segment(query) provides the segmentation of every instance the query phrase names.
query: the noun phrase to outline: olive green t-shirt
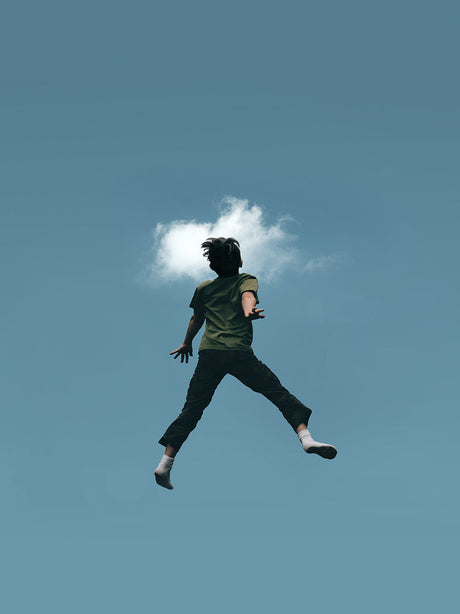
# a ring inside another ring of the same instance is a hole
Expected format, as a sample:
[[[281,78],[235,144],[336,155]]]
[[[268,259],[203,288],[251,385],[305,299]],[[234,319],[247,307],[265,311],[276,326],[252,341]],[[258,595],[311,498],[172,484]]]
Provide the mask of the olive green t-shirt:
[[[253,337],[252,321],[245,318],[242,308],[241,299],[243,292],[251,291],[255,294],[256,303],[260,302],[257,295],[258,285],[257,277],[244,273],[226,277],[218,277],[214,280],[201,282],[196,289],[190,305],[198,316],[204,316],[206,320],[206,325],[199,349],[238,350],[252,351],[251,345]]]

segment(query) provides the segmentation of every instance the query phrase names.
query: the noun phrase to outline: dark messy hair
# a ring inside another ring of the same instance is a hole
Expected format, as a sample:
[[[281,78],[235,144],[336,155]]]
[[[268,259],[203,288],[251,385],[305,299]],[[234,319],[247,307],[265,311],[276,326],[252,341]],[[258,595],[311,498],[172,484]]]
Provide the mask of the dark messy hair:
[[[204,251],[203,254],[210,261],[210,268],[220,275],[236,274],[241,264],[241,255],[238,240],[231,238],[218,237],[220,238],[208,238],[201,246]]]

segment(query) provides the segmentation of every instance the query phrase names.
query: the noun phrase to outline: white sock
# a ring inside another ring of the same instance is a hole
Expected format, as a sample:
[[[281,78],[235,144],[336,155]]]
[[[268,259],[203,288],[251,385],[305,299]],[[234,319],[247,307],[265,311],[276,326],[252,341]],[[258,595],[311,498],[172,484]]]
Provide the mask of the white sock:
[[[161,460],[154,473],[155,475],[156,482],[160,485],[168,489],[173,489],[173,486],[170,480],[170,472],[175,458],[167,456],[165,453]]]
[[[169,457],[165,453],[160,461],[159,465],[163,466],[166,468],[167,468],[171,469],[174,461],[174,457]]]
[[[304,429],[298,432],[298,436],[302,444],[305,442],[306,445],[314,441],[308,429]]]
[[[298,433],[299,438],[305,451],[308,453],[313,453],[317,454],[323,458],[332,459],[336,456],[337,452],[336,448],[330,444],[323,443],[315,441],[312,436],[308,429],[304,429]]]

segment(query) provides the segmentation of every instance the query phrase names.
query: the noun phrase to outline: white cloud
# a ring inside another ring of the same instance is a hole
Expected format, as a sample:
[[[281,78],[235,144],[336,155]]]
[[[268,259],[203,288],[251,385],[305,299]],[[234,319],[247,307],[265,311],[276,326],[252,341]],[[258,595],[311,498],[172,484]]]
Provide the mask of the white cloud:
[[[185,278],[191,278],[196,281],[213,278],[215,274],[210,270],[208,261],[203,257],[200,245],[209,237],[233,237],[239,241],[244,265],[242,270],[253,274],[267,281],[275,280],[284,270],[293,269],[306,272],[323,271],[338,259],[332,256],[328,256],[310,259],[293,245],[297,237],[287,232],[285,228],[286,223],[292,219],[288,217],[280,217],[275,224],[269,226],[264,219],[263,209],[258,205],[249,206],[249,200],[227,196],[223,199],[217,220],[213,222],[199,222],[195,220],[176,220],[165,224],[158,223],[153,233],[153,263],[149,266],[148,277],[149,281],[154,283]]]
[[[342,257],[338,255],[331,255],[327,256],[321,256],[316,258],[312,258],[307,260],[302,269],[303,272],[323,272],[330,268],[341,261]]]

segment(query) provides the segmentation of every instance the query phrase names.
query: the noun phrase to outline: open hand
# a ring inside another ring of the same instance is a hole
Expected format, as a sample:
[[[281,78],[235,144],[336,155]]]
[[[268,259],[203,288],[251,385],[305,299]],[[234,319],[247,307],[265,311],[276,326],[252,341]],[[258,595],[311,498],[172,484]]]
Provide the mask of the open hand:
[[[262,311],[263,313],[264,309],[259,309],[255,307],[254,307],[250,313],[246,318],[252,320],[265,318],[265,315],[262,315]]]
[[[175,354],[174,359],[176,359],[180,354],[181,358],[181,363],[183,363],[185,358],[186,363],[188,363],[189,359],[189,355],[193,357],[193,352],[192,347],[191,345],[183,344],[180,347],[170,353],[170,355]]]

